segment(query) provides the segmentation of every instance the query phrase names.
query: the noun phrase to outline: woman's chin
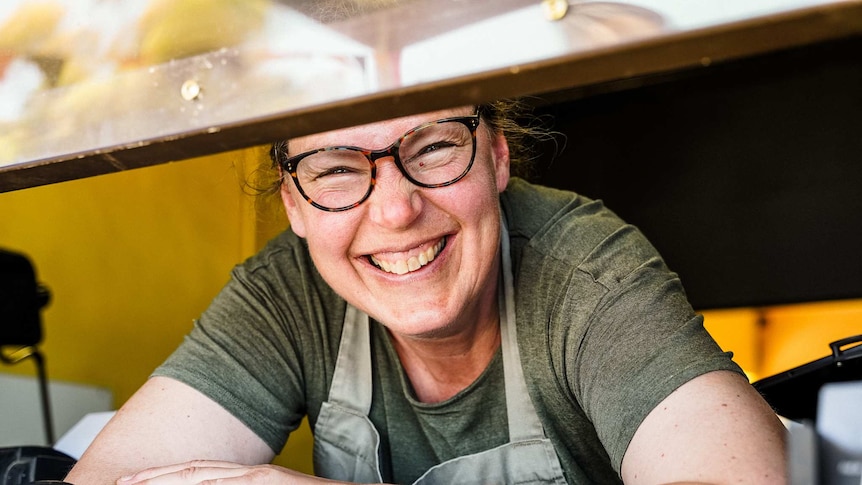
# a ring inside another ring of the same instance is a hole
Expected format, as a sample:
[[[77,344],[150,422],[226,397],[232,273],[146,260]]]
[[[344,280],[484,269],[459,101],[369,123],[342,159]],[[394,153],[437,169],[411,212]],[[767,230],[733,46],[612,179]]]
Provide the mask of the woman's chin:
[[[420,339],[442,338],[451,335],[455,329],[450,319],[441,318],[440,311],[412,313],[408,316],[400,316],[396,314],[389,315],[377,320],[392,332],[401,336]]]

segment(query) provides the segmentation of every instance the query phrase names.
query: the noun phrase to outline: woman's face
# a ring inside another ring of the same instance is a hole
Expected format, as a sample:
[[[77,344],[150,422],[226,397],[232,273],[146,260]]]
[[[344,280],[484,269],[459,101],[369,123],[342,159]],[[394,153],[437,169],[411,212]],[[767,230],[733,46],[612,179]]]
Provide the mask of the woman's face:
[[[408,181],[399,170],[391,157],[379,159],[375,187],[369,198],[359,206],[343,212],[325,212],[314,207],[304,200],[290,180],[282,185],[282,197],[293,231],[306,240],[315,265],[325,280],[346,300],[398,334],[416,337],[446,335],[475,324],[482,318],[496,317],[496,297],[500,224],[498,194],[505,189],[509,178],[508,146],[503,135],[492,134],[483,119],[476,133],[477,147],[473,166],[465,177],[452,185],[438,188],[421,188]],[[406,117],[293,139],[289,143],[290,154],[296,154],[325,146],[348,145],[376,149],[388,146],[410,129],[425,122],[448,117],[470,115],[473,111],[467,107]]]

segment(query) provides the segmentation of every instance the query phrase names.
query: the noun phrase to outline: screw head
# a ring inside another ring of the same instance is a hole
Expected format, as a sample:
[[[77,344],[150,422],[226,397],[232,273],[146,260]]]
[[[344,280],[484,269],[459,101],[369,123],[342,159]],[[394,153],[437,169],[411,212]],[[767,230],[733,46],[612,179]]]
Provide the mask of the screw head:
[[[568,0],[542,0],[542,10],[547,20],[552,21],[556,21],[562,19],[566,14],[569,8]]]
[[[200,97],[202,89],[198,82],[194,80],[188,80],[183,83],[180,92],[182,97],[187,101],[192,101]]]

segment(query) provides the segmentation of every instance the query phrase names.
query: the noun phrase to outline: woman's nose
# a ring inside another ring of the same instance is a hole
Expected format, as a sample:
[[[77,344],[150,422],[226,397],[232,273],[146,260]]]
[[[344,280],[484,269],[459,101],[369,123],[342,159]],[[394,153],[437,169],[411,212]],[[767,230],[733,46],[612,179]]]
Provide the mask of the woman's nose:
[[[366,203],[369,204],[369,216],[372,222],[381,226],[391,229],[400,229],[410,226],[422,211],[423,201],[418,187],[411,183],[400,171],[392,159],[387,158],[383,163],[378,162],[377,175],[373,192]]]

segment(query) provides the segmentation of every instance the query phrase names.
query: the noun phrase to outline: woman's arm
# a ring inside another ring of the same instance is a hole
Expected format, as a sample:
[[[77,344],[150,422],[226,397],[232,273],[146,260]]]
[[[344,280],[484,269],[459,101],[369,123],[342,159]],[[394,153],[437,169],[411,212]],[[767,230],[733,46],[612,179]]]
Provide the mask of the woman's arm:
[[[118,478],[147,468],[197,460],[218,460],[248,465],[269,463],[275,455],[264,441],[230,413],[200,392],[178,381],[163,377],[153,377],[122,407],[95,440],[64,481],[80,485],[104,485],[116,483]]]
[[[740,374],[724,371],[715,371],[700,376],[683,385],[667,397],[649,413],[637,430],[624,456],[622,464],[622,478],[627,485],[679,482],[690,482],[722,484],[786,484],[785,429],[768,405]]]

